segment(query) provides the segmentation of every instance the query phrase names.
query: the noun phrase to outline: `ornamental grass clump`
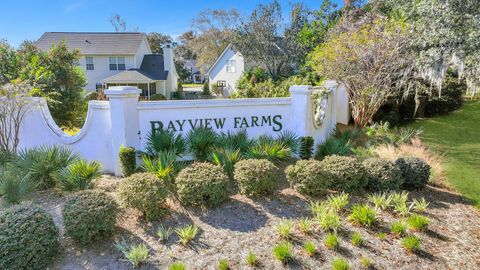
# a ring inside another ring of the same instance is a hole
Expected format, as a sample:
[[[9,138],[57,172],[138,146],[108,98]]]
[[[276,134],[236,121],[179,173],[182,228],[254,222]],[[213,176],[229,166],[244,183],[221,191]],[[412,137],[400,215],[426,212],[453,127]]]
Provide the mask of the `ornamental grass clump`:
[[[349,270],[350,268],[349,262],[346,259],[342,258],[335,258],[332,262],[332,270]]]
[[[351,236],[351,241],[352,245],[356,246],[360,246],[362,245],[364,241],[360,233],[356,232],[354,232]]]
[[[58,251],[59,245],[59,232],[55,224],[51,215],[44,210],[34,205],[23,204],[0,210],[0,269],[46,269],[53,260]]]
[[[152,173],[139,173],[131,175],[130,177],[124,179],[119,185],[117,189],[117,193],[121,202],[124,206],[136,209],[142,213],[147,220],[157,220],[163,217],[167,213],[166,199],[169,194],[165,184]]]
[[[421,242],[419,238],[413,235],[411,235],[401,239],[402,246],[407,252],[411,252],[412,253],[419,251],[421,248]]]
[[[62,212],[66,233],[70,237],[81,244],[86,244],[95,239],[101,238],[113,233],[119,212],[119,208],[115,200],[105,193],[91,190],[85,190],[67,196]]]
[[[340,244],[338,236],[336,233],[330,233],[328,234],[327,234],[324,240],[324,244],[327,249],[333,250],[337,250],[340,246]]]
[[[337,232],[341,225],[340,217],[338,213],[332,210],[328,210],[322,215],[316,216],[316,220],[321,229],[325,230],[326,231],[330,231]]]
[[[235,181],[238,185],[241,193],[249,196],[253,196],[263,194],[268,194],[272,193],[275,189],[277,184],[278,174],[278,167],[271,162],[265,159],[253,159],[249,160],[243,160],[238,162],[235,166],[235,170],[234,177]]]
[[[340,156],[326,156],[321,162],[322,171],[325,178],[327,182],[327,188],[337,191],[353,192],[361,190],[367,184],[365,176],[365,170],[361,162],[354,157]]]
[[[426,231],[428,228],[430,222],[428,218],[424,216],[416,214],[414,214],[407,218],[407,223],[410,230],[417,231]]]
[[[123,239],[120,241],[116,241],[115,248],[116,246],[117,250],[121,252],[127,261],[131,263],[134,268],[139,266],[147,262],[148,258],[148,253],[149,251],[147,245],[144,243],[133,245],[129,244],[128,242]]]
[[[317,196],[321,195],[327,191],[327,179],[320,161],[314,160],[299,160],[293,165],[288,166],[285,170],[286,177],[291,187],[300,193],[312,196]]]
[[[405,235],[407,228],[407,227],[404,222],[400,221],[394,221],[390,226],[390,232],[395,235],[397,236],[401,236]]]
[[[157,230],[157,235],[160,241],[164,242],[168,241],[168,240],[172,234],[174,230],[170,227],[166,228],[162,225],[160,225]]]
[[[334,211],[337,212],[344,210],[344,208],[348,205],[349,201],[349,194],[348,194],[344,192],[339,193],[341,194],[334,195],[330,194],[328,197],[326,202],[329,208]]]
[[[387,210],[390,205],[391,199],[391,198],[387,193],[383,192],[381,193],[377,193],[369,195],[368,200],[368,201],[374,205],[377,210],[383,210],[383,211]]]
[[[414,199],[413,200],[411,204],[411,208],[412,208],[414,212],[420,213],[424,213],[427,209],[429,205],[429,203],[424,199],[426,198],[421,198],[420,200]]]
[[[392,162],[385,159],[377,158],[371,158],[363,161],[363,165],[366,171],[367,185],[367,189],[374,191],[393,190],[397,190],[401,188],[404,181],[404,179],[400,170],[397,165]]]
[[[181,203],[191,206],[214,207],[219,205],[228,198],[228,186],[229,180],[227,175],[223,171],[221,167],[208,163],[203,163],[197,162],[183,169],[177,176],[175,181],[177,189],[177,196]]]
[[[307,255],[311,257],[315,255],[317,251],[317,249],[315,245],[312,241],[306,241],[304,245],[304,249],[307,254]]]
[[[222,259],[219,261],[218,268],[220,270],[227,270],[231,269],[230,266],[229,261],[226,259]]]
[[[291,238],[293,234],[293,232],[294,224],[292,220],[286,219],[282,219],[275,227],[276,230],[278,235],[282,238],[287,240]]]
[[[151,158],[155,158],[159,156],[159,153],[166,152],[172,152],[175,156],[179,157],[185,154],[187,147],[187,142],[181,134],[177,134],[173,131],[165,129],[159,129],[152,133],[148,134],[147,141],[144,154],[145,154]]]
[[[369,227],[375,224],[378,220],[376,210],[365,204],[361,204],[363,205],[354,205],[352,208],[351,213],[348,218],[353,224],[360,225],[365,227]]]
[[[186,245],[192,241],[193,240],[194,240],[197,235],[199,231],[199,227],[193,224],[194,225],[190,225],[178,228],[175,231],[177,235],[179,238],[179,242],[184,245]]]
[[[185,270],[187,269],[185,264],[181,262],[176,262],[172,264],[168,267],[168,270]]]
[[[360,260],[360,262],[362,269],[368,269],[372,268],[372,263],[371,259],[367,258],[369,257],[362,256]]]
[[[431,167],[423,160],[418,158],[412,157],[401,157],[396,160],[395,163],[400,169],[401,172],[404,179],[403,188],[409,190],[420,189],[425,187],[429,180]]]
[[[286,241],[284,241],[279,244],[276,245],[273,250],[273,254],[275,258],[284,264],[285,264],[292,260],[293,258],[293,246],[290,242]]]
[[[246,261],[247,265],[253,267],[258,265],[259,264],[258,259],[254,252],[253,251],[249,251],[246,257]]]
[[[297,222],[297,226],[299,230],[303,233],[307,235],[311,233],[313,229],[314,222],[310,219],[306,218],[302,218]]]

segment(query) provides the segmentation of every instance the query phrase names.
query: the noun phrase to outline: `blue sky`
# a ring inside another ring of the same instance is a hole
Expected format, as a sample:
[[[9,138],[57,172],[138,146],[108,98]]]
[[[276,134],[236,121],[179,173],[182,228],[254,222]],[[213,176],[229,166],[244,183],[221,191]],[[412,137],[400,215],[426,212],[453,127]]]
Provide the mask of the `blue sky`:
[[[199,11],[209,8],[221,8],[225,9],[236,8],[243,15],[248,15],[255,6],[260,3],[268,3],[269,0],[156,0],[70,0],[2,0],[0,18],[0,39],[6,39],[11,45],[18,46],[24,39],[35,40],[40,37],[43,32],[54,31],[114,31],[109,21],[110,17],[115,14],[120,14],[127,23],[127,31],[137,28],[143,32],[159,32],[176,36],[190,29],[191,20]],[[322,0],[280,0],[283,10],[289,10],[289,2],[303,2],[306,6],[316,9],[320,6]],[[333,2],[343,2],[340,0],[333,0]]]

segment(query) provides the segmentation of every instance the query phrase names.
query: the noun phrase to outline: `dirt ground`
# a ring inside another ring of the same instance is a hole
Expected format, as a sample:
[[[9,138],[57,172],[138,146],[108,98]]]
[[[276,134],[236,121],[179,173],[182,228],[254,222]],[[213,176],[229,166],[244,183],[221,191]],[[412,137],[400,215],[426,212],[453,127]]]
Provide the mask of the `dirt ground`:
[[[240,195],[231,196],[229,200],[220,207],[208,210],[187,209],[172,201],[170,214],[161,223],[167,227],[176,227],[187,224],[195,223],[200,229],[199,235],[188,248],[179,244],[177,237],[174,233],[166,243],[159,243],[155,233],[160,223],[148,223],[143,220],[138,213],[130,209],[125,210],[118,222],[118,231],[109,239],[95,242],[87,246],[78,246],[70,239],[64,235],[61,213],[64,199],[52,190],[33,193],[29,201],[38,204],[52,214],[61,232],[61,251],[51,269],[133,269],[130,265],[114,247],[115,240],[123,238],[133,243],[145,242],[150,250],[148,263],[139,269],[167,269],[170,264],[176,261],[183,261],[189,269],[216,269],[220,259],[228,259],[232,269],[250,269],[244,261],[248,251],[253,251],[259,259],[261,269],[330,269],[331,261],[337,257],[345,257],[349,262],[353,269],[360,269],[360,257],[365,256],[371,259],[375,269],[480,269],[480,212],[462,197],[450,191],[429,186],[425,191],[410,192],[411,198],[425,197],[430,204],[426,215],[432,220],[428,232],[415,234],[422,239],[422,251],[417,254],[408,254],[403,250],[399,239],[387,234],[387,238],[382,240],[376,235],[381,232],[388,232],[389,223],[399,219],[387,213],[381,213],[381,221],[379,225],[369,230],[354,226],[343,220],[341,247],[338,251],[327,250],[323,245],[324,232],[319,231],[309,236],[304,235],[296,229],[293,241],[294,245],[294,261],[285,266],[275,260],[272,254],[273,246],[280,241],[273,227],[283,218],[296,219],[309,216],[308,200],[291,189],[285,188],[269,198],[250,199]],[[105,175],[99,181],[97,187],[113,195],[116,186],[121,179]],[[319,255],[309,258],[302,250],[303,243],[307,240],[312,240],[319,249]],[[360,232],[366,242],[362,247],[354,247],[349,242],[349,234],[354,231]],[[351,202],[363,200],[362,196],[351,196]]]

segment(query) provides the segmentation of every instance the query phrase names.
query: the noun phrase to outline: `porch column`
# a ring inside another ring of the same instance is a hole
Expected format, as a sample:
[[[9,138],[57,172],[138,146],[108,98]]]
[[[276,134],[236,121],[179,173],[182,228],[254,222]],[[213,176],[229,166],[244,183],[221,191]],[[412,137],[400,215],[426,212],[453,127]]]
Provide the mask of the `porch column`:
[[[121,145],[129,146],[139,150],[139,140],[138,136],[139,128],[139,119],[137,107],[139,94],[141,90],[133,86],[115,86],[108,88],[105,92],[106,96],[109,98],[112,139],[112,148],[113,156],[112,158],[115,170],[115,176],[121,176],[122,174],[119,159],[119,150]]]

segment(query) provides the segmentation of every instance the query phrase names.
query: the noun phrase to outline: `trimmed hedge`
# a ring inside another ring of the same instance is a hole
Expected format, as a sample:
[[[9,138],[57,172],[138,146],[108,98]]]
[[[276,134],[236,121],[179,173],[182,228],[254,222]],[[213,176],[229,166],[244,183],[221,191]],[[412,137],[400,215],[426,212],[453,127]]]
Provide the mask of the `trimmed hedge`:
[[[130,147],[128,147],[120,146],[119,155],[119,157],[121,165],[122,173],[124,177],[127,177],[135,173],[136,169],[136,152],[134,148]]]
[[[59,244],[58,238],[59,233],[54,223],[52,216],[42,209],[33,205],[26,204],[11,207],[1,212],[0,213],[0,269],[44,269],[50,264],[58,250]]]
[[[67,196],[65,204],[62,213],[64,220],[66,234],[76,241],[82,244],[86,244],[91,241],[113,232],[119,210],[118,206],[114,199],[102,192],[89,190],[81,191]]]
[[[156,220],[164,216],[166,212],[166,207],[165,202],[169,193],[163,182],[157,178],[153,173],[136,173],[125,179],[120,183],[117,192],[122,203],[127,207],[135,208],[141,212],[147,220]]]
[[[359,160],[353,157],[332,155],[324,158],[321,162],[322,167],[327,183],[328,188],[334,190],[339,191],[352,192],[357,191],[363,188],[367,183],[366,174],[365,169],[362,164]]]
[[[363,161],[363,166],[365,167],[367,180],[367,188],[372,191],[397,190],[401,188],[404,181],[402,174],[399,168],[394,163],[384,159],[378,158],[371,158]]]
[[[235,164],[234,177],[235,181],[238,183],[241,193],[248,196],[252,196],[260,194],[267,194],[273,192],[276,186],[278,174],[278,168],[271,162],[265,159],[252,160],[242,160]]]
[[[221,167],[208,163],[203,163],[197,162],[183,169],[178,175],[176,179],[177,193],[179,200],[186,205],[213,207],[217,206],[227,199],[228,195],[228,176],[223,171]]]
[[[151,95],[150,97],[150,101],[153,101],[166,100],[166,97],[162,94],[156,93],[158,94]]]
[[[396,160],[395,163],[400,169],[404,180],[403,187],[405,189],[410,190],[424,188],[428,182],[430,174],[431,167],[423,160],[419,158],[413,157],[401,157]]]
[[[315,196],[321,195],[323,193],[327,190],[327,181],[323,169],[321,162],[316,160],[299,160],[296,164],[288,166],[285,171],[287,179],[291,186],[293,188],[300,193]]]

